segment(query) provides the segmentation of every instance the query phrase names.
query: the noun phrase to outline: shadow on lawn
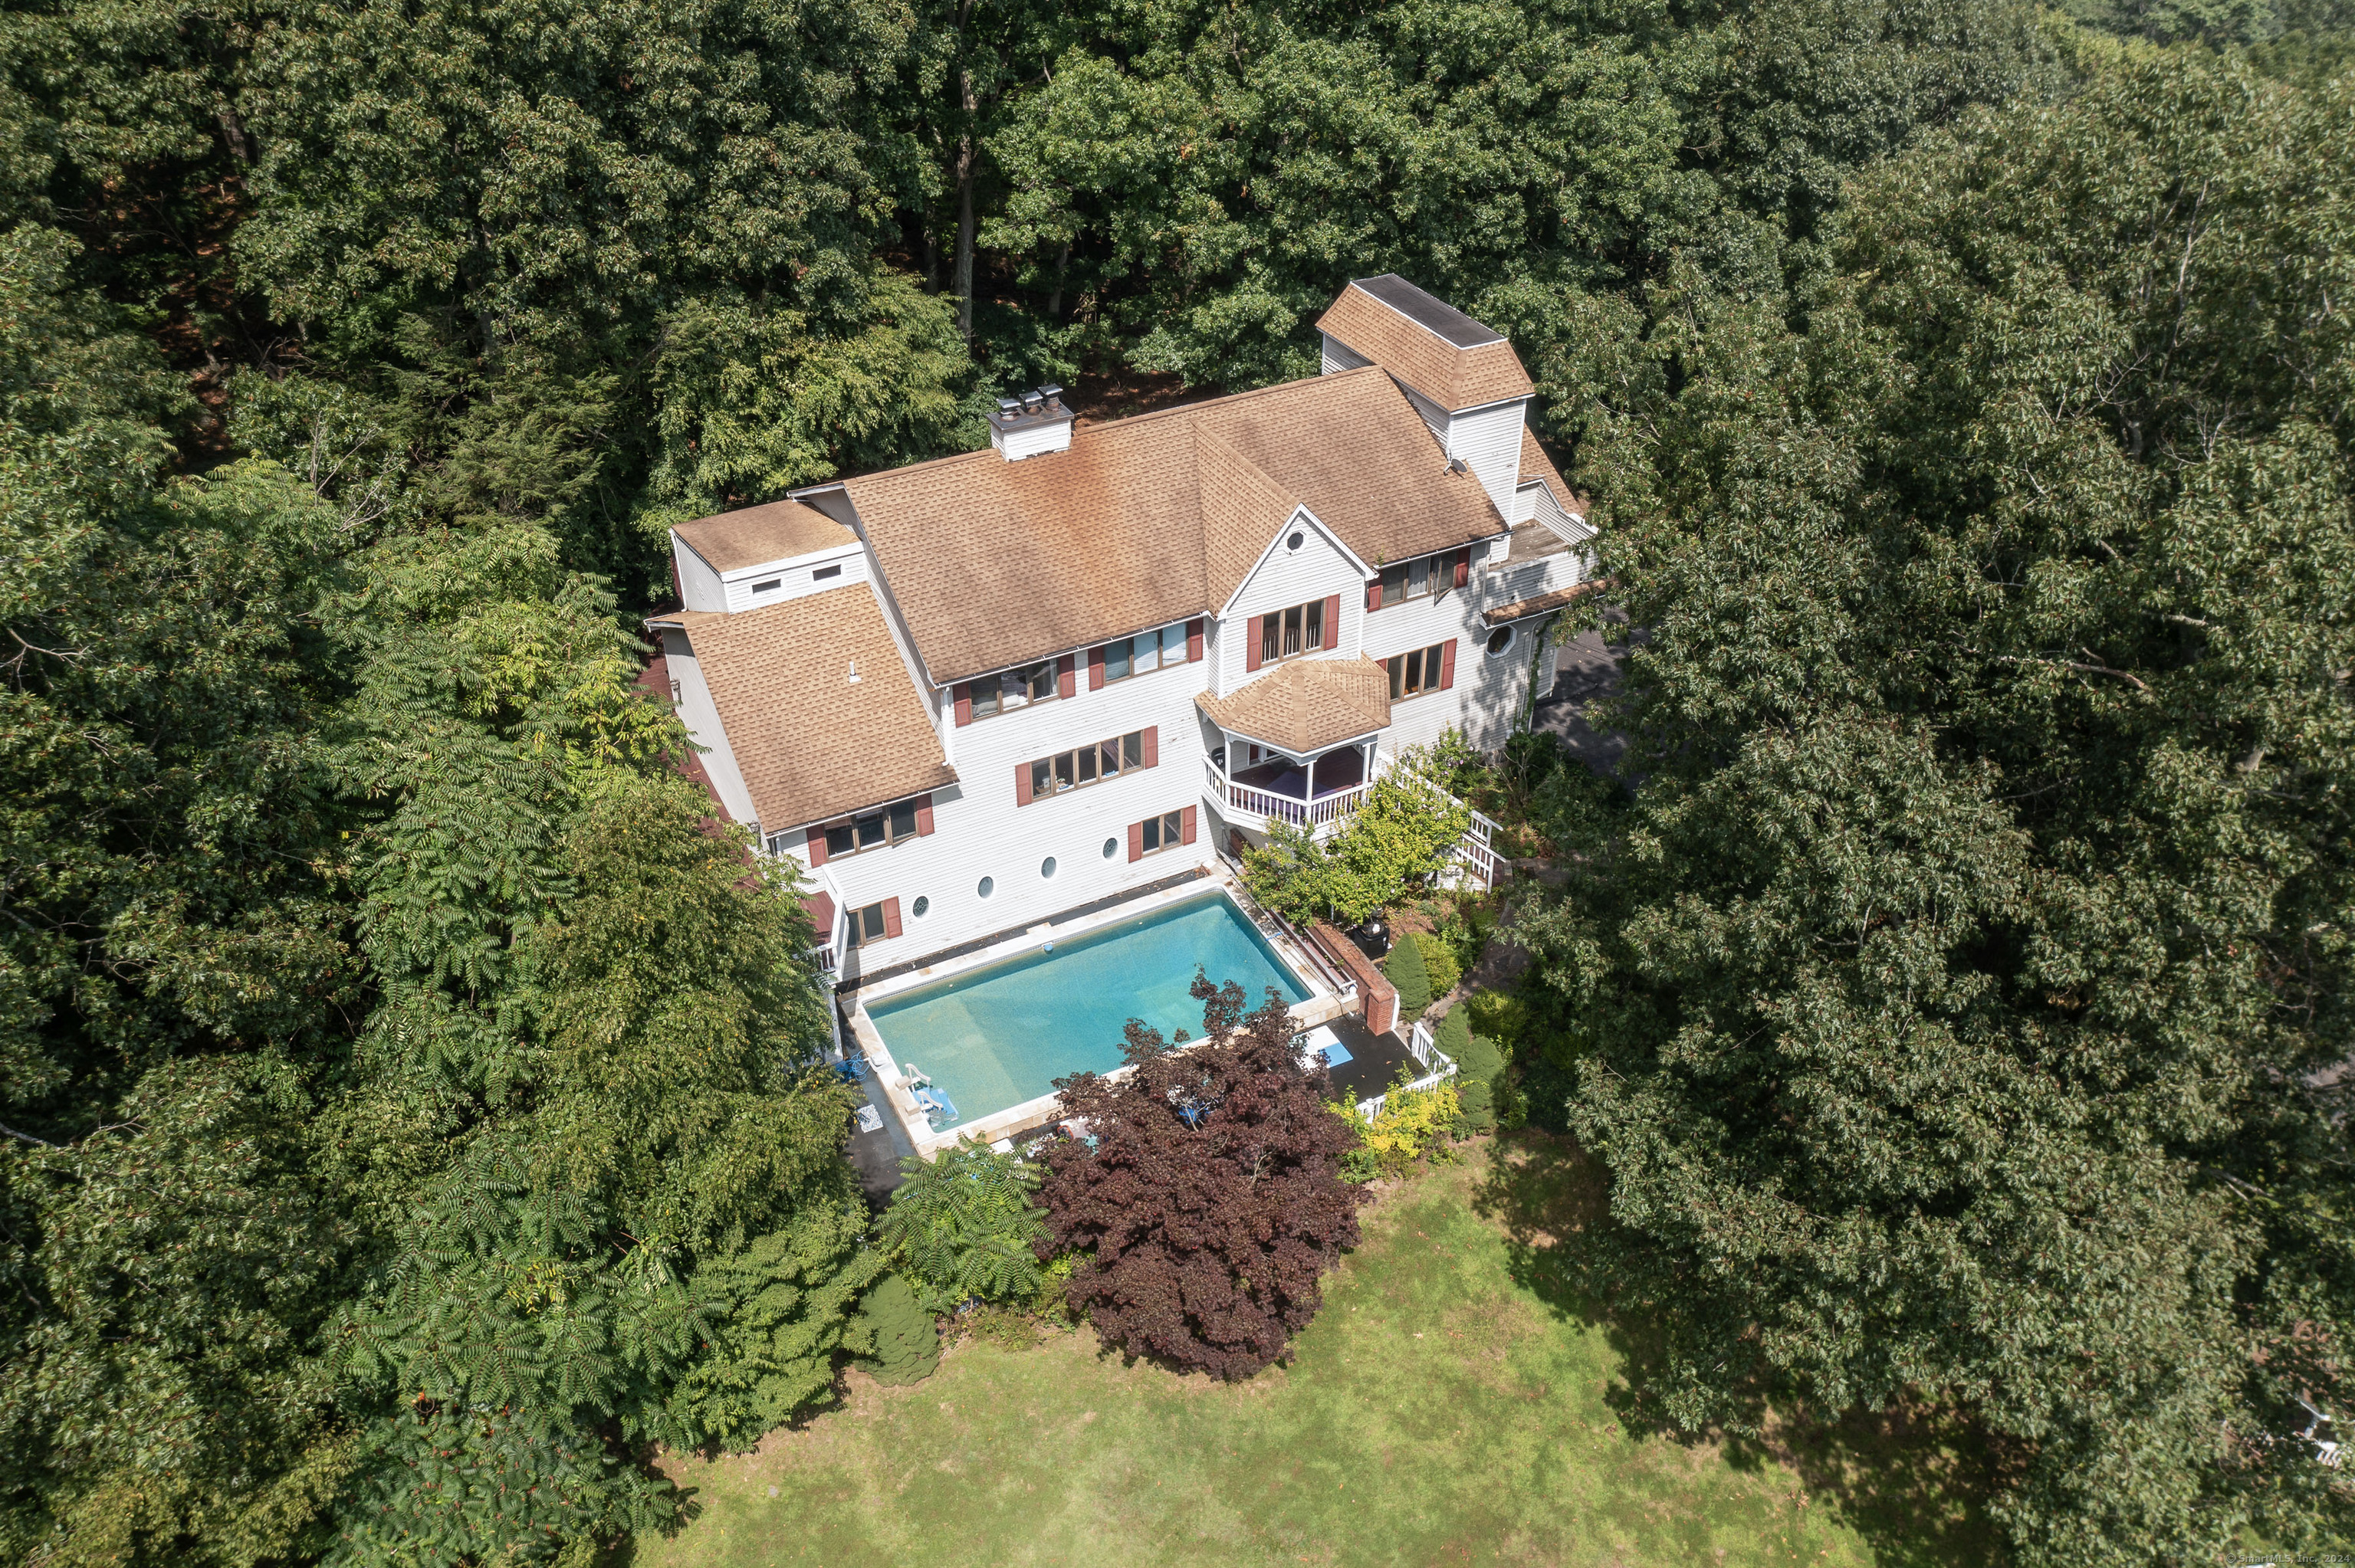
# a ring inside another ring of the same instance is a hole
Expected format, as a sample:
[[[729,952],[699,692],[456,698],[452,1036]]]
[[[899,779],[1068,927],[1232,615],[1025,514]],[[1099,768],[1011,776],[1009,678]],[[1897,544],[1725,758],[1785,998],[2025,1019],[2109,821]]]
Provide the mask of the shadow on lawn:
[[[1718,1430],[1687,1433],[1667,1419],[1663,1406],[1673,1374],[1667,1353],[1673,1337],[1707,1332],[1697,1317],[1680,1318],[1678,1304],[1653,1298],[1615,1298],[1614,1279],[1643,1280],[1645,1271],[1613,1267],[1644,1244],[1609,1217],[1605,1173],[1571,1139],[1530,1129],[1498,1137],[1490,1146],[1490,1167],[1474,1192],[1475,1209],[1504,1230],[1513,1277],[1561,1319],[1599,1327],[1622,1360],[1621,1375],[1606,1397],[1628,1432],[1658,1436],[1686,1446],[1715,1445],[1735,1468],[1756,1470],[1774,1463],[1789,1467],[1804,1482],[1809,1500],[1830,1506],[1870,1542],[1880,1562],[1893,1568],[1972,1568],[2003,1560],[2002,1547],[1982,1510],[1994,1469],[1983,1436],[1951,1412],[1923,1407],[1815,1419],[1774,1406],[1763,1387],[1749,1400],[1761,1436],[1741,1438]]]

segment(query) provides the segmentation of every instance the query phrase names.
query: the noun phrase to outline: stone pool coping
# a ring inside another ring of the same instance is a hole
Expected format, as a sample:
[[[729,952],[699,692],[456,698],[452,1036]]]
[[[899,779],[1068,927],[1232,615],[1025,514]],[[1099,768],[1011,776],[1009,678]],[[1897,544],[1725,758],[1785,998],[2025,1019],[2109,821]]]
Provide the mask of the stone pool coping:
[[[1351,1004],[1320,978],[1318,966],[1259,908],[1222,863],[1207,875],[1114,905],[1061,925],[1047,922],[987,946],[859,988],[847,1020],[853,1040],[871,1068],[876,1094],[918,1155],[929,1160],[970,1137],[990,1144],[1031,1131],[1058,1118],[1059,1097],[1053,1091],[990,1115],[935,1131],[914,1101],[911,1088],[868,1012],[869,1003],[1028,953],[1046,939],[1067,941],[1168,906],[1201,897],[1207,889],[1227,899],[1269,944],[1294,979],[1311,993],[1290,1009],[1295,1030],[1305,1030],[1351,1011]],[[1131,1070],[1124,1065],[1104,1075],[1115,1078]]]

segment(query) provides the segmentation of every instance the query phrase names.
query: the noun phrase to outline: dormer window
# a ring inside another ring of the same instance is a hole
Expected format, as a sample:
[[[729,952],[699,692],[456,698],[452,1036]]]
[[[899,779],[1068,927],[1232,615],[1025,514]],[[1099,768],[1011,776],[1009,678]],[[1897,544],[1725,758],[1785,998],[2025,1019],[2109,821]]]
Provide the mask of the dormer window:
[[[756,594],[775,591],[781,588],[782,578],[756,582],[751,585],[751,591]]]
[[[812,573],[813,580],[823,581],[840,577],[843,569],[841,563],[837,563],[814,569]]]

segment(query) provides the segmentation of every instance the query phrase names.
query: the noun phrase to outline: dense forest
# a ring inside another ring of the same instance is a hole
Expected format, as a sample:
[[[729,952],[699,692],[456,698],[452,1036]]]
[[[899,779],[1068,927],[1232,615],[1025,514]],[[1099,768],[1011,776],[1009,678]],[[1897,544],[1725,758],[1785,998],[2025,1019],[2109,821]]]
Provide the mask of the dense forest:
[[[2232,1542],[2344,1540],[2348,1495],[2290,1434],[2299,1396],[2338,1406],[2355,1305],[2347,1093],[2355,779],[2355,16],[2341,0],[1753,0],[994,5],[976,0],[31,2],[0,33],[0,1553],[37,1564],[570,1562],[677,1510],[651,1447],[741,1444],[829,1398],[838,1353],[875,1346],[868,1213],[837,1152],[848,1094],[806,1064],[827,1031],[798,902],[708,819],[668,707],[640,692],[635,614],[667,592],[666,527],[819,478],[980,444],[989,398],[1032,381],[1233,390],[1314,371],[1314,317],[1348,279],[1395,270],[1510,334],[1540,389],[1539,425],[1603,524],[1602,566],[1639,638],[1619,707],[1643,787],[1551,801],[1571,883],[1529,916],[1547,1044],[1523,1080],[1532,1121],[1572,1132],[1611,1169],[1615,1227],[1595,1288],[1660,1301],[1662,1419],[1739,1430],[1770,1403],[1951,1407],[1993,1446],[1997,1517],[2022,1563],[2202,1561]]]

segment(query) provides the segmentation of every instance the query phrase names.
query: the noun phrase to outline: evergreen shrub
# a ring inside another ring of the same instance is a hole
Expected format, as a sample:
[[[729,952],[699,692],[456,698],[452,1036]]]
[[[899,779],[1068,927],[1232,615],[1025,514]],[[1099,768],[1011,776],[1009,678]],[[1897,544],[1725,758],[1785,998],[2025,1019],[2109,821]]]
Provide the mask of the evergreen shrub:
[[[1432,1001],[1432,987],[1421,944],[1412,940],[1401,940],[1394,945],[1384,964],[1384,976],[1397,991],[1401,1020],[1409,1022],[1420,1018]]]
[[[1462,1004],[1451,1009],[1435,1032],[1436,1047],[1457,1064],[1458,1071],[1455,1086],[1465,1128],[1469,1134],[1494,1131],[1498,1124],[1497,1107],[1501,1093],[1509,1094],[1501,1083],[1506,1068],[1505,1057],[1490,1039],[1472,1033],[1470,1009]]]

